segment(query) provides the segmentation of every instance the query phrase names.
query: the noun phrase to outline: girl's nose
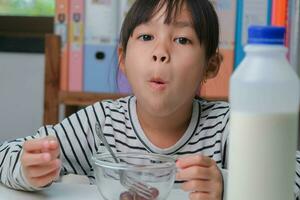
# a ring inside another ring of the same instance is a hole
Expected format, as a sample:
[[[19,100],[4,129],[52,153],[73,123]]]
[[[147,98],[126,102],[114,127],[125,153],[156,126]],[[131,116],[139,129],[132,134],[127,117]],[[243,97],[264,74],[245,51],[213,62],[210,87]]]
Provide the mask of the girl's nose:
[[[155,62],[158,61],[164,63],[166,60],[167,62],[167,56],[161,56],[153,55],[153,59]]]
[[[165,43],[158,43],[153,52],[152,58],[154,62],[167,63],[171,60],[170,59],[169,44]]]

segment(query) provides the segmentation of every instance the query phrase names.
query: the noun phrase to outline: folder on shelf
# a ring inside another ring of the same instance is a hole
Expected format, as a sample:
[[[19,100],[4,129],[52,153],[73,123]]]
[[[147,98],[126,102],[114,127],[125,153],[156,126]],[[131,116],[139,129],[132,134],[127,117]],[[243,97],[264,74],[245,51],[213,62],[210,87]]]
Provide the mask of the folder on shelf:
[[[285,44],[288,49],[287,57],[289,61],[291,61],[291,57],[290,55],[291,51],[290,47],[291,43],[291,34],[292,36],[291,29],[292,27],[291,26],[293,14],[293,9],[292,5],[294,1],[295,0],[287,0],[286,23],[286,29]]]
[[[237,67],[245,56],[244,47],[247,43],[248,35],[248,27],[251,25],[270,25],[271,21],[272,5],[272,0],[237,0],[237,9],[236,32],[236,36],[235,55],[235,59],[234,68],[238,68]]]
[[[55,34],[59,35],[61,38],[61,62],[60,67],[61,65],[60,74],[60,88],[63,92],[68,90],[68,41],[68,37],[69,9],[69,0],[56,0],[55,13],[54,28]]]
[[[272,18],[271,24],[274,26],[286,26],[287,24],[287,7],[288,1],[286,0],[273,0],[272,3],[272,15],[271,20]]]
[[[70,16],[69,31],[70,29],[69,36],[69,72],[69,80],[68,84],[69,88],[69,91],[82,91],[83,87],[83,34],[84,12],[84,0],[70,0]]]
[[[119,19],[118,23],[119,31],[120,33],[122,26],[123,22],[130,8],[135,1],[136,0],[121,0],[119,3]],[[130,93],[132,92],[131,87],[126,77],[121,70],[118,70],[117,79],[117,86],[118,92],[123,93]]]
[[[300,0],[290,0],[289,3],[289,13],[290,31],[289,50],[289,59],[291,64],[295,70],[298,74],[299,77],[300,75],[300,27]]]
[[[132,5],[135,1],[136,0],[120,0],[119,3],[119,22],[118,27],[119,25],[119,31],[121,30],[122,24],[128,12],[128,11]]]
[[[109,93],[116,92],[117,88],[117,80],[116,82],[118,64],[117,63],[117,53],[118,19],[118,0],[102,1],[86,0],[85,13],[85,28],[84,61],[84,91],[93,92],[105,92]]]
[[[219,73],[215,78],[207,80],[207,82],[201,87],[200,92],[201,96],[216,98],[228,98],[229,82],[230,76],[233,70],[234,58],[235,34],[236,7],[236,0],[217,0],[212,2],[218,14],[220,25],[220,42],[219,46],[220,48],[220,52],[223,56],[224,60],[220,67]]]
[[[288,24],[288,18],[287,20],[288,14],[288,0],[273,0],[272,3],[272,10],[271,25],[274,26],[282,26],[288,28],[286,29],[285,40],[285,44],[288,48],[289,44],[289,42],[287,42],[291,39],[289,37],[290,33],[288,32],[290,32],[287,22]]]

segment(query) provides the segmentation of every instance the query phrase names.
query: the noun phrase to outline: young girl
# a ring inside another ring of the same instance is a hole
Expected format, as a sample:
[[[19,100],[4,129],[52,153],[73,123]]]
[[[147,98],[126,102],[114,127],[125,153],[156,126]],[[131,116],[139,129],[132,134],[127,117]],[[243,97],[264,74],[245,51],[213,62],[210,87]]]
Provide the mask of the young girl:
[[[92,184],[95,178],[91,162],[91,155],[103,152],[103,145],[97,137],[95,131],[95,123],[99,122],[103,133],[114,150],[122,152],[149,152],[174,156],[178,158],[177,167],[181,169],[178,173],[176,182],[181,184],[182,190],[190,192],[190,199],[219,200],[223,198],[226,175],[227,146],[229,111],[229,105],[224,102],[210,102],[194,97],[203,81],[216,75],[218,71],[221,60],[218,50],[219,36],[219,29],[217,16],[211,3],[207,0],[136,0],[129,12],[122,27],[120,47],[118,51],[120,67],[126,75],[132,87],[134,96],[130,96],[113,101],[109,100],[98,102],[76,113],[54,126],[45,126],[39,129],[36,135],[4,143],[0,148],[0,172],[1,182],[9,187],[22,190],[39,190],[51,184],[59,175],[72,174],[79,174],[88,176]],[[299,177],[296,176],[295,194],[299,192]]]

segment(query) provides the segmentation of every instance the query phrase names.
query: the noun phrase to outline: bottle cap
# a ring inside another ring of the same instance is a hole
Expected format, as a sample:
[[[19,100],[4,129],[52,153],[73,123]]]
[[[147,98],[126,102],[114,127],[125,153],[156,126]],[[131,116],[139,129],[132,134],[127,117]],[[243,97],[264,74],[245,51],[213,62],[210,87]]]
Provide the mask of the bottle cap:
[[[273,26],[250,26],[248,29],[248,44],[267,44],[282,45],[284,44],[285,34],[285,27]]]

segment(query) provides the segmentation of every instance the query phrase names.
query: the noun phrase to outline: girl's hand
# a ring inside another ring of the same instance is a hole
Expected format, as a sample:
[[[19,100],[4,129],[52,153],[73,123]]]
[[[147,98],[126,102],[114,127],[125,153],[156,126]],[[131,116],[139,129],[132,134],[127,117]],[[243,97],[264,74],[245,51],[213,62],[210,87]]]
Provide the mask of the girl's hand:
[[[194,155],[190,156],[184,157],[178,159],[176,163],[177,167],[180,169],[176,176],[177,180],[182,180],[187,181],[182,184],[182,189],[185,191],[190,192],[189,196],[191,200],[221,200],[222,196],[223,186],[222,175],[216,164],[214,160],[208,157],[200,155]]]
[[[45,137],[45,138],[29,140],[23,143],[23,152],[21,156],[21,163],[23,170],[25,176],[28,182],[33,186],[38,187],[42,187],[47,185],[54,181],[59,175],[61,166],[61,162],[58,157],[60,152],[59,144],[56,138],[52,137]]]

